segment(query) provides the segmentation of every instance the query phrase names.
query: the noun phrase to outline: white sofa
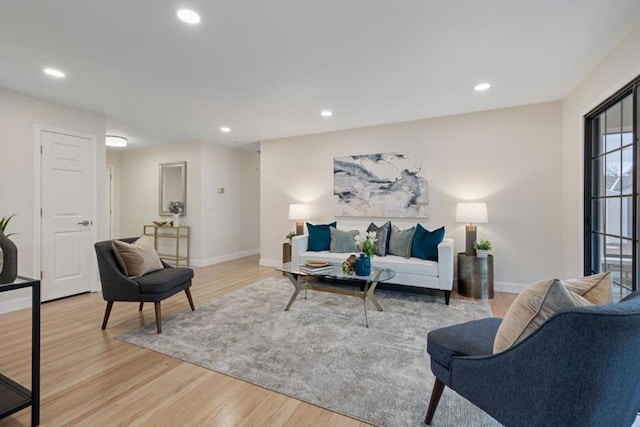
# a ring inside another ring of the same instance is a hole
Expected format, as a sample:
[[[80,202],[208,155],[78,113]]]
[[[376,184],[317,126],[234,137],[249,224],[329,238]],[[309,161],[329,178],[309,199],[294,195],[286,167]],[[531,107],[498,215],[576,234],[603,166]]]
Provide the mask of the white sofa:
[[[438,262],[412,257],[407,259],[399,256],[391,255],[383,256],[374,256],[372,260],[372,266],[393,269],[397,275],[387,283],[439,290],[444,291],[445,301],[448,306],[453,283],[454,243],[452,238],[445,238],[438,246]],[[327,251],[308,251],[308,234],[292,237],[291,244],[291,259],[292,265],[300,265],[310,260],[316,260],[343,263],[350,254],[346,253],[334,253]]]

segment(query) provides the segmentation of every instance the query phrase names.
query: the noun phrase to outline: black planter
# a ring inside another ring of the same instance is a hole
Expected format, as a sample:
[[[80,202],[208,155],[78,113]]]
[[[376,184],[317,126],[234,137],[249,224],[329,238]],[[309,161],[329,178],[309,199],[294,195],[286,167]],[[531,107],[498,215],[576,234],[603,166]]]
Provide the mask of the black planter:
[[[0,272],[0,284],[5,284],[14,282],[17,276],[17,247],[0,229],[0,248],[2,251],[2,259],[3,257],[2,269]]]

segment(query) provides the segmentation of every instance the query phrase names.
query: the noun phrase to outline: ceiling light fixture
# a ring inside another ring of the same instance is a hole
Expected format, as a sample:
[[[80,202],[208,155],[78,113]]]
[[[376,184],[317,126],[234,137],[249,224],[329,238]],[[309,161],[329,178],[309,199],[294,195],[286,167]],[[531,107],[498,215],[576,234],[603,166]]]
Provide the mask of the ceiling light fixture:
[[[195,12],[193,10],[185,9],[181,9],[177,11],[177,15],[179,19],[186,23],[194,25],[199,23],[201,20],[200,16]]]
[[[331,117],[333,114],[331,110],[324,110],[320,113],[322,117]]]
[[[492,86],[488,83],[479,83],[481,84],[477,84],[474,88],[475,91],[483,91],[487,90]]]
[[[230,127],[224,126],[220,128],[220,131],[226,133],[228,133],[232,130],[229,128]]]
[[[118,148],[127,147],[128,141],[128,139],[124,137],[120,136],[110,135],[106,135],[105,138],[105,142],[106,146],[111,147],[116,147]]]
[[[52,76],[58,78],[63,78],[66,76],[65,73],[57,69],[51,68],[44,68],[43,70],[47,75]]]

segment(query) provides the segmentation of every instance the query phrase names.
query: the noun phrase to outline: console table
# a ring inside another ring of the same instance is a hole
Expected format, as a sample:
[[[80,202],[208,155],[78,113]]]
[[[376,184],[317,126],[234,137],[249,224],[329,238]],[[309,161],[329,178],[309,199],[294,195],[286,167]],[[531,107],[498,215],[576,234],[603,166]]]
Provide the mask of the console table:
[[[178,227],[168,226],[144,225],[143,234],[154,238],[154,247],[158,253],[160,258],[174,264],[178,268],[181,263],[186,266],[190,265],[190,226],[176,226]],[[158,242],[163,239],[167,239],[171,242],[171,253],[161,253],[158,249]],[[183,240],[186,246],[186,251],[181,251],[181,243]]]
[[[465,253],[458,253],[458,293],[464,296],[479,299],[494,298],[493,255],[488,255],[486,259],[475,256],[466,255]]]
[[[41,294],[40,281],[20,276],[13,283],[5,284],[0,284],[0,292],[5,292],[30,287],[32,292],[32,325],[31,330],[32,334],[31,369],[31,391],[0,373],[0,419],[15,413],[27,407],[31,406],[31,426],[37,426],[40,422],[39,418],[40,408],[40,306]]]

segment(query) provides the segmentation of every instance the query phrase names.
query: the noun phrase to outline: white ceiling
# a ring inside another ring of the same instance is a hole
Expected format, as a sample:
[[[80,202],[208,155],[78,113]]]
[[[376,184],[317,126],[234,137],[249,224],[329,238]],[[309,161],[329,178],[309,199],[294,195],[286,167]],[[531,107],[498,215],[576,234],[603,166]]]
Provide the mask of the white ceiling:
[[[254,0],[0,0],[0,87],[106,114],[108,133],[122,134],[130,138],[130,147],[198,139],[231,145],[289,136],[323,132],[561,99],[640,19],[640,0]],[[203,21],[194,27],[177,20],[175,11],[184,6],[199,12]],[[54,66],[68,73],[66,78],[58,81],[41,73],[44,66]],[[489,92],[475,93],[472,87],[483,80],[493,84]],[[328,120],[318,114],[327,107],[335,112]],[[222,124],[233,128],[228,135],[218,131]]]

